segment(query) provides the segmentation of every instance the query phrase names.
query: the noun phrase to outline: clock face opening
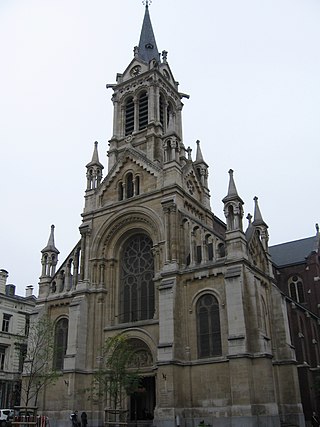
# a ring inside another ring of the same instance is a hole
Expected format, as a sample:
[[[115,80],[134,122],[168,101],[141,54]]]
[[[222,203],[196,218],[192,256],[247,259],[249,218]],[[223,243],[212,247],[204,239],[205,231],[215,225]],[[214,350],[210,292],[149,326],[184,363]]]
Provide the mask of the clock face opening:
[[[130,72],[131,76],[135,76],[141,73],[141,66],[137,65],[138,66],[134,66],[131,70]]]

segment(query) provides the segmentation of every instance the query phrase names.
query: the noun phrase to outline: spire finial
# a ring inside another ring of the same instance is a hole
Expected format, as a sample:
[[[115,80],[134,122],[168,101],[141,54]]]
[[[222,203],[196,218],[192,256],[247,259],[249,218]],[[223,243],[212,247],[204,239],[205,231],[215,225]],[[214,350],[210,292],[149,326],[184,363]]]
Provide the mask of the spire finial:
[[[148,7],[152,2],[152,0],[144,0],[142,1],[143,5],[145,5],[147,9]]]

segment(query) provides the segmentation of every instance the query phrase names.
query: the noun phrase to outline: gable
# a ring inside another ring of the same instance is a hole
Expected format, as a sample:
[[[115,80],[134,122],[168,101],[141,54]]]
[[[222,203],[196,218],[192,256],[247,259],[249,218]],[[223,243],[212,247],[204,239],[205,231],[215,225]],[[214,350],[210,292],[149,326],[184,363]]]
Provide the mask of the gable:
[[[259,231],[256,229],[254,229],[252,234],[249,240],[248,241],[248,249],[249,261],[255,266],[261,270],[261,271],[268,272],[268,261],[267,256],[260,239]]]
[[[202,196],[202,186],[198,178],[195,170],[192,164],[187,164],[184,169],[183,172],[183,177],[184,177],[183,181],[183,185],[184,189],[189,195],[193,197],[200,202],[201,202]]]
[[[127,195],[128,189],[125,187],[132,185],[134,194],[137,195],[151,191],[156,189],[160,172],[159,168],[153,164],[141,154],[132,149],[126,149],[119,158],[119,160],[111,170],[102,183],[99,192],[100,205],[103,206],[123,199]]]

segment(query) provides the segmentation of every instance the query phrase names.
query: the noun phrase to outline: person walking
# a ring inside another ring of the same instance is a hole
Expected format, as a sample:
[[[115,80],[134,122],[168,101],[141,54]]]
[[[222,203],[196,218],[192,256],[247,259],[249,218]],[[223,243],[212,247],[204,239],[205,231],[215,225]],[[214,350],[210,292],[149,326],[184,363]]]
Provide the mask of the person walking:
[[[78,411],[77,410],[75,411],[70,415],[70,419],[72,423],[72,427],[79,427],[78,415]]]
[[[86,412],[83,411],[81,414],[81,427],[87,427],[88,422],[87,420],[87,416]]]

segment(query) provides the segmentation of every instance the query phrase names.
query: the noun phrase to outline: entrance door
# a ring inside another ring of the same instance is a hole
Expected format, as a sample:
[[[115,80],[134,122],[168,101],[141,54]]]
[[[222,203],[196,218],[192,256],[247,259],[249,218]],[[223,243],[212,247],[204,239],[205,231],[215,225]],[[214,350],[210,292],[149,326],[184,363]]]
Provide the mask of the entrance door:
[[[141,381],[140,386],[137,392],[133,393],[130,397],[130,426],[145,426],[152,425],[152,420],[153,420],[155,404],[156,404],[155,397],[155,377],[144,377]]]

